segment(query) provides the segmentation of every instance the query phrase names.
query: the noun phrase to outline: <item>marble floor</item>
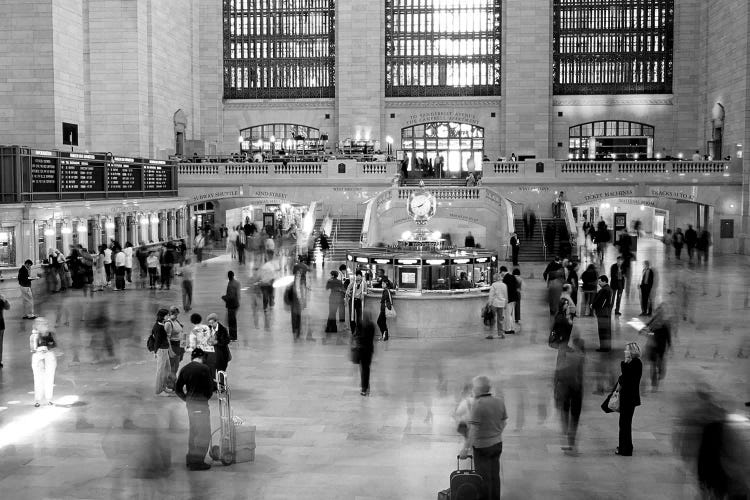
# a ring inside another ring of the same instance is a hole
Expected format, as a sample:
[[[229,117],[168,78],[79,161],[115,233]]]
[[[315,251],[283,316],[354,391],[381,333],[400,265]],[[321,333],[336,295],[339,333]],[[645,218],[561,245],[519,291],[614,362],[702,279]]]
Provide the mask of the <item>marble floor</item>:
[[[509,417],[502,458],[502,495],[504,499],[680,499],[700,496],[683,433],[683,418],[701,390],[727,411],[745,415],[750,367],[748,334],[750,259],[736,256],[719,257],[704,266],[666,260],[660,243],[641,240],[634,276],[639,276],[642,261],[649,258],[660,274],[659,295],[684,313],[668,364],[668,373],[659,392],[651,392],[644,375],[642,407],[637,408],[633,425],[635,453],[630,459],[612,454],[617,442],[617,416],[601,412],[602,396],[593,393],[598,375],[619,362],[596,352],[596,328],[592,318],[579,318],[574,326],[587,343],[587,368],[577,456],[566,456],[561,449],[559,418],[552,399],[552,381],[556,352],[545,345],[549,329],[541,264],[523,266],[524,293],[521,331],[502,340],[488,340],[478,311],[466,311],[466,329],[452,338],[426,339],[402,338],[395,328],[390,341],[376,345],[370,397],[360,397],[358,367],[348,361],[348,346],[320,340],[326,317],[325,272],[315,268],[311,282],[314,290],[307,320],[315,341],[292,342],[289,317],[280,300],[268,318],[255,327],[247,300],[240,309],[240,341],[232,346],[230,370],[234,413],[258,428],[256,461],[225,467],[217,463],[207,472],[188,472],[184,466],[187,438],[185,406],[178,399],[153,396],[155,362],[144,346],[156,309],[180,303],[179,283],[169,291],[141,289],[99,293],[91,300],[71,292],[51,296],[38,305],[38,312],[61,323],[57,329],[60,353],[55,390],[56,407],[34,408],[28,339],[32,322],[21,320],[18,305],[6,314],[4,367],[0,372],[0,499],[355,499],[360,500],[435,499],[438,491],[447,488],[461,442],[452,417],[462,387],[476,374],[488,374],[505,399]],[[227,269],[236,269],[240,281],[247,280],[249,269],[219,256],[196,270],[195,312],[224,314],[221,299]],[[623,306],[623,315],[613,323],[616,356],[627,341],[643,339],[629,323],[640,311],[635,286]],[[214,425],[219,425],[215,398],[212,403]],[[172,467],[156,468],[165,459]],[[111,340],[114,357],[107,350]]]

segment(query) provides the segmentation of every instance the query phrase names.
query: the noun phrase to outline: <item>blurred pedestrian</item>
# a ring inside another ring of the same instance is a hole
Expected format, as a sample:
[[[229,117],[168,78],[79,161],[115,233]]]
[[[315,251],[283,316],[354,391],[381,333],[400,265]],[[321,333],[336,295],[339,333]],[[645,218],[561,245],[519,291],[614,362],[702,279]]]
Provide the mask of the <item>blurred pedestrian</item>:
[[[0,369],[3,368],[2,358],[3,354],[3,346],[5,326],[4,311],[10,309],[10,303],[0,292]]]
[[[355,278],[349,285],[345,295],[349,310],[349,320],[351,333],[354,334],[361,323],[362,319],[363,302],[366,290],[366,284],[364,281],[361,269],[355,272]]]
[[[161,275],[161,282],[160,289],[166,288],[168,291],[170,288],[173,268],[175,263],[174,252],[171,243],[164,247],[160,261],[161,267],[160,273]]]
[[[518,237],[514,231],[511,235],[509,243],[511,248],[512,262],[513,266],[518,266],[518,262],[520,247],[520,241]]]
[[[625,266],[625,262],[622,255],[618,255],[615,263],[610,267],[610,285],[613,295],[612,299],[615,306],[615,310],[614,314],[618,316],[621,315],[620,308],[622,296],[626,286],[627,270]]]
[[[508,301],[508,294],[507,287],[503,281],[500,273],[496,273],[494,276],[494,280],[490,288],[487,305],[493,308],[495,315],[497,337],[500,339],[505,339],[504,330],[504,317],[505,311]],[[487,339],[494,339],[493,335],[491,333],[485,337]]]
[[[187,333],[183,325],[178,318],[180,311],[177,306],[170,307],[168,316],[165,318],[164,325],[170,343],[171,349],[174,355],[170,357],[170,364],[172,380],[176,379],[179,366],[183,358],[187,344]]]
[[[381,334],[381,341],[389,341],[389,330],[387,320],[386,310],[393,310],[393,303],[391,289],[392,285],[390,281],[386,276],[382,278],[381,285],[383,289],[380,302],[380,311],[377,320],[377,324]]]
[[[517,299],[515,303],[515,321],[516,325],[520,324],[521,318],[521,300],[523,281],[521,274],[520,269],[516,267],[512,272],[513,277],[516,279],[517,285]]]
[[[192,308],[193,288],[193,269],[191,265],[191,260],[189,257],[184,260],[184,266],[182,269],[182,296],[183,310],[188,313]]]
[[[599,341],[599,347],[596,352],[609,352],[611,349],[611,320],[612,292],[608,283],[608,279],[606,275],[599,276],[599,284],[600,288],[594,297],[590,307],[597,319],[597,325]]]
[[[147,266],[149,278],[149,286],[151,289],[155,289],[157,281],[158,275],[159,263],[159,259],[157,256],[155,251],[151,251],[147,259]]]
[[[564,270],[561,268],[550,273],[548,282],[547,295],[547,299],[550,315],[555,315],[559,309],[559,302],[563,290],[564,280]]]
[[[593,263],[588,265],[586,269],[581,276],[582,285],[581,288],[583,293],[582,300],[582,304],[580,309],[581,315],[591,316],[593,313],[590,308],[590,304],[592,303],[597,290],[597,286],[598,276],[596,267]]]
[[[29,344],[32,355],[31,360],[34,382],[35,407],[39,407],[42,400],[46,399],[48,405],[53,405],[52,399],[53,397],[54,381],[57,363],[55,350],[57,346],[53,333],[49,329],[49,325],[47,319],[39,317],[35,319],[29,340]]]
[[[133,244],[129,241],[125,243],[125,247],[123,251],[125,256],[125,277],[128,283],[132,283],[133,257],[134,257]]]
[[[333,269],[330,273],[330,277],[326,284],[326,290],[330,290],[328,299],[329,309],[325,332],[328,333],[337,333],[337,325],[336,321],[337,311],[340,307],[344,305],[345,298],[344,300],[345,291],[343,287],[343,284],[339,278],[339,272]]]
[[[565,441],[561,448],[566,452],[576,454],[576,438],[579,419],[582,407],[584,366],[585,362],[585,345],[583,339],[577,337],[573,339],[571,347],[564,346],[559,348],[554,383],[554,395],[556,404],[561,416],[562,434]]]
[[[648,337],[646,345],[646,357],[650,363],[651,367],[650,371],[652,392],[658,390],[659,382],[666,376],[666,354],[672,345],[672,332],[674,319],[670,313],[668,307],[664,304],[662,304],[655,309],[654,315],[646,326],[644,332]]]
[[[619,445],[616,449],[615,453],[622,456],[632,456],[633,451],[632,434],[632,421],[635,408],[641,404],[640,395],[640,381],[642,373],[642,363],[640,359],[640,349],[637,343],[631,342],[626,345],[624,353],[624,359],[621,363],[621,374],[619,380],[619,402],[620,406],[619,413]]]
[[[193,471],[210,469],[211,465],[205,462],[205,457],[208,452],[211,441],[211,433],[210,410],[208,402],[213,393],[213,382],[210,368],[205,363],[206,355],[202,349],[196,347],[191,354],[191,361],[180,372],[175,385],[175,392],[186,404],[189,422],[189,435],[188,452],[186,456],[186,467]]]
[[[353,343],[359,351],[360,378],[361,386],[360,396],[369,396],[370,392],[370,369],[372,360],[374,353],[374,344],[375,326],[372,322],[368,313],[363,318],[360,325],[353,338]]]
[[[508,301],[505,308],[503,326],[504,334],[515,334],[515,305],[518,300],[518,283],[515,277],[509,273],[505,265],[499,268],[502,279],[502,282],[506,285],[507,297]]]
[[[674,248],[675,256],[677,260],[680,260],[681,256],[682,249],[684,244],[685,238],[681,228],[677,227],[672,237],[672,245]]]

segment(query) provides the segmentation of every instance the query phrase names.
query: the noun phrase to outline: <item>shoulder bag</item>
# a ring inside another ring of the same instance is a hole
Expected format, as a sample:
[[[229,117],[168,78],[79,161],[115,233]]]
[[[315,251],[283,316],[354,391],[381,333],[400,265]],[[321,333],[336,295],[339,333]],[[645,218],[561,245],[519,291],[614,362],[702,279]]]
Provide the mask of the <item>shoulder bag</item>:
[[[385,312],[385,317],[389,319],[393,319],[397,317],[397,312],[394,305],[393,305],[391,293],[389,289],[387,290],[388,294],[388,302],[390,305],[390,307],[386,307]]]
[[[620,385],[619,381],[618,381],[610,394],[605,399],[601,406],[602,410],[606,413],[619,412],[620,410]]]

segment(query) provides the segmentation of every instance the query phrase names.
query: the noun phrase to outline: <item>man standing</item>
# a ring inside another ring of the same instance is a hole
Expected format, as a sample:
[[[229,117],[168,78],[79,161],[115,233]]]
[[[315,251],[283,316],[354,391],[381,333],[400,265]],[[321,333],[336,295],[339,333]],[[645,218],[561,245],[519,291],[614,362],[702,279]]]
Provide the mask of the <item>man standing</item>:
[[[684,235],[684,239],[687,249],[689,261],[693,262],[692,261],[696,244],[698,240],[698,235],[696,231],[691,224],[688,224],[688,227]]]
[[[515,232],[511,233],[510,243],[512,255],[512,262],[513,266],[518,266],[518,259],[520,247],[520,242],[518,237]]]
[[[366,289],[366,284],[363,279],[363,275],[361,270],[357,270],[355,273],[355,279],[349,283],[346,293],[346,299],[349,305],[349,311],[350,329],[353,336],[357,333],[362,320],[362,309],[364,297]]]
[[[106,276],[107,281],[106,286],[110,286],[111,281],[113,272],[112,259],[112,250],[108,245],[104,250],[104,265]]]
[[[229,332],[230,341],[237,341],[237,311],[240,305],[240,283],[234,279],[234,272],[230,270],[227,274],[228,282],[225,294],[221,299],[224,300],[227,311],[227,324]]]
[[[621,255],[617,257],[616,263],[611,266],[610,273],[611,288],[613,295],[613,300],[615,303],[615,315],[621,315],[620,311],[620,307],[622,295],[625,288],[626,276],[626,270],[623,258]]]
[[[472,390],[475,398],[468,421],[469,428],[464,446],[459,455],[460,459],[466,459],[473,448],[474,463],[477,473],[482,477],[484,490],[481,498],[488,500],[499,500],[501,487],[500,480],[500,456],[502,452],[502,433],[507,422],[507,414],[503,398],[492,396],[489,377],[484,376],[477,376],[472,381]]]
[[[120,291],[125,290],[126,266],[126,255],[124,251],[120,250],[115,254],[115,290]],[[162,270],[163,273],[163,267]]]
[[[211,440],[210,413],[208,401],[211,397],[213,392],[213,383],[209,367],[205,365],[205,352],[200,348],[195,348],[192,352],[191,357],[192,361],[182,368],[175,384],[175,392],[179,398],[186,402],[189,421],[189,446],[186,461],[187,468],[193,471],[210,469],[211,465],[204,462]]]
[[[518,283],[515,277],[509,273],[505,266],[501,266],[500,271],[502,282],[506,285],[508,302],[505,308],[503,329],[505,334],[515,334],[514,328],[515,320],[515,305],[519,298],[518,295]]]
[[[34,304],[33,295],[31,287],[31,283],[34,278],[31,277],[30,272],[33,262],[29,259],[27,259],[19,270],[17,279],[19,284],[24,306],[24,312],[23,319],[33,319],[37,317],[34,313]]]
[[[652,315],[652,304],[651,297],[655,280],[655,272],[650,268],[650,264],[648,260],[644,261],[644,267],[640,284],[641,300],[641,316]]]
[[[597,319],[599,342],[598,352],[609,352],[611,349],[611,315],[612,291],[608,283],[608,279],[606,275],[599,276],[599,284],[600,288],[594,297],[591,307]]]

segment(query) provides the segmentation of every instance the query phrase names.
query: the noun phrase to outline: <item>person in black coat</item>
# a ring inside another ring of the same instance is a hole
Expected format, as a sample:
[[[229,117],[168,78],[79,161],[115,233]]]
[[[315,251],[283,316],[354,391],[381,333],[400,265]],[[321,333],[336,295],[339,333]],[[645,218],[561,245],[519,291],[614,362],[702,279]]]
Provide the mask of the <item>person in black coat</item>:
[[[611,317],[612,291],[609,285],[607,276],[603,275],[599,277],[600,288],[594,297],[590,306],[591,309],[597,318],[597,322],[599,341],[599,345],[598,352],[609,352],[611,348]]]
[[[207,324],[212,333],[215,338],[215,342],[214,346],[215,352],[215,369],[218,371],[226,371],[229,361],[231,361],[231,353],[229,348],[230,340],[228,329],[218,321],[218,316],[214,313],[212,313],[207,316]]]
[[[568,268],[568,273],[566,281],[571,287],[571,291],[570,293],[573,303],[577,305],[578,295],[579,282],[578,269],[578,262],[572,262]]]
[[[583,339],[576,337],[572,343],[572,347],[561,346],[558,353],[554,382],[554,395],[556,404],[561,413],[562,433],[566,441],[561,447],[566,452],[575,453],[577,428],[582,406],[584,369],[585,359],[585,345]]]
[[[664,304],[658,306],[653,317],[647,325],[645,329],[649,336],[646,347],[646,358],[651,362],[651,379],[652,391],[656,391],[660,380],[664,379],[666,372],[666,352],[671,346],[671,341],[672,319]]]
[[[345,292],[343,283],[339,278],[339,272],[333,269],[330,273],[330,277],[326,284],[326,290],[330,290],[329,299],[329,310],[328,317],[325,329],[325,333],[336,333],[337,329],[336,318],[337,310],[344,308],[344,296]]]
[[[202,348],[195,348],[191,355],[192,361],[182,368],[175,384],[175,392],[179,398],[186,402],[189,424],[189,446],[186,458],[186,466],[191,470],[204,470],[209,469],[210,465],[205,463],[205,457],[208,452],[211,440],[210,411],[208,401],[213,393],[213,382],[210,369],[205,363],[206,356]]]
[[[364,313],[360,327],[357,330],[354,341],[359,351],[359,360],[361,380],[361,390],[360,394],[363,396],[368,396],[370,392],[370,367],[374,352],[374,343],[375,327],[368,313]]]
[[[624,260],[622,256],[618,256],[616,263],[611,266],[610,271],[610,286],[612,290],[613,297],[612,298],[615,305],[615,315],[621,315],[620,310],[622,295],[626,285],[627,271]]]
[[[619,440],[619,445],[614,453],[623,456],[632,456],[633,451],[632,434],[632,421],[635,408],[641,404],[640,395],[640,381],[642,373],[642,363],[640,359],[640,349],[637,343],[631,342],[625,346],[625,359],[621,363],[621,374],[619,378],[620,390]]]
[[[510,243],[512,255],[512,262],[513,266],[518,266],[518,260],[520,248],[520,241],[518,237],[515,232],[511,234]]]
[[[392,297],[390,289],[392,285],[390,281],[387,277],[383,277],[381,283],[383,290],[381,295],[380,312],[377,320],[377,324],[381,333],[381,341],[388,341],[389,337],[389,332],[386,314],[386,309],[391,310],[393,306],[392,301]]]

